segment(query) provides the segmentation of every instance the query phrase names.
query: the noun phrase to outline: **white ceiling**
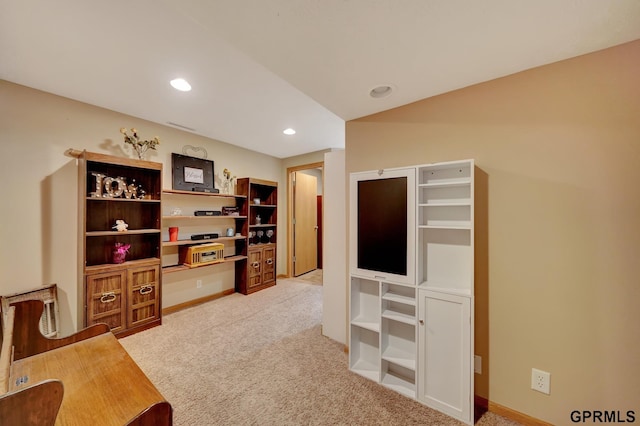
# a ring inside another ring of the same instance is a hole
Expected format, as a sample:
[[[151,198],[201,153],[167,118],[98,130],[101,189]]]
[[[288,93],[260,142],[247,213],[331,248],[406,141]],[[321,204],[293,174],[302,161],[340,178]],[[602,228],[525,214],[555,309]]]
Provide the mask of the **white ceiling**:
[[[0,78],[16,83],[163,124],[172,123],[190,128],[194,133],[282,158],[329,148],[344,148],[344,122],[442,93],[640,38],[640,0],[159,0],[0,0]],[[185,78],[194,86],[192,92],[176,92],[167,82],[178,75]],[[395,88],[390,96],[374,100],[368,93],[377,85],[389,85]],[[292,126],[298,134],[286,137],[281,130]]]

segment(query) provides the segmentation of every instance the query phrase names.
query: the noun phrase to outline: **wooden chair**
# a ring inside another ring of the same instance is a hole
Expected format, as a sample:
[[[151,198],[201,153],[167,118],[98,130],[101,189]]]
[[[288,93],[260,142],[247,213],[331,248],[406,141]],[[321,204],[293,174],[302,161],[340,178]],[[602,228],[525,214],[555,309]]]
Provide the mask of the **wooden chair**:
[[[168,419],[170,425],[172,425],[172,407],[167,401],[163,401],[154,404],[144,410],[128,423],[126,426],[157,426],[157,419]]]
[[[7,393],[9,388],[10,373],[10,369],[12,358],[12,346],[13,328],[15,313],[15,308],[11,307],[7,312],[2,312],[0,324],[0,335],[2,338],[2,342],[0,348],[0,395]]]
[[[10,375],[13,329],[14,331],[15,308],[11,306],[7,312],[3,312],[1,329],[2,343],[0,351],[0,423],[17,426],[43,426],[54,425],[63,397],[64,390],[62,382],[58,380],[47,380],[14,392],[8,392]]]
[[[87,339],[104,333],[111,332],[109,326],[105,324],[96,324],[79,331],[72,335],[61,338],[48,338],[42,335],[39,328],[39,323],[44,307],[44,303],[40,300],[25,300],[10,304],[15,308],[15,323],[18,325],[14,328],[13,337],[14,355],[13,360],[19,360],[40,353],[61,347]]]
[[[96,411],[97,418],[109,418],[114,423],[132,426],[172,425],[172,407],[162,396],[117,341],[106,324],[95,325],[65,338],[47,338],[40,332],[39,321],[44,305],[41,300],[25,300],[12,303],[7,312],[3,312],[2,343],[0,355],[0,425],[25,426],[53,425],[57,420],[63,423],[77,424],[77,419],[86,417],[86,413]],[[84,382],[84,376],[77,374],[84,369],[93,367],[96,363],[94,380],[101,385],[93,386]],[[70,405],[68,400],[63,404],[64,387],[66,383],[68,397],[74,399],[81,395],[97,403],[88,405],[78,401]],[[47,359],[54,364],[59,364],[69,356],[73,364],[61,364],[51,373]],[[121,385],[129,377],[137,377],[137,382],[125,387]],[[105,365],[113,365],[114,359],[121,370],[110,371]],[[117,403],[123,407],[123,413],[113,408]],[[27,387],[29,380],[33,380],[34,384]],[[141,410],[132,419],[131,417],[137,410]],[[78,363],[84,367],[75,369]],[[59,351],[46,353],[55,349]]]
[[[62,402],[64,390],[62,382],[58,380],[47,380],[14,392],[7,393],[0,395],[0,420],[1,424],[16,426],[47,426],[55,424],[56,418]]]

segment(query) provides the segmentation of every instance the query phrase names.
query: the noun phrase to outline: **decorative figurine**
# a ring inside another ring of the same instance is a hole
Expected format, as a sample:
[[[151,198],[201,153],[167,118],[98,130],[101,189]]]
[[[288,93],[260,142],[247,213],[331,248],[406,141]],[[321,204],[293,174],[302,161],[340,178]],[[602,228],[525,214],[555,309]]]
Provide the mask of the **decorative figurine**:
[[[113,227],[112,225],[112,229],[116,229],[119,232],[126,232],[128,227],[128,224],[123,220],[116,220],[116,223]]]
[[[233,195],[233,186],[235,179],[236,181],[236,176],[232,176],[232,175],[231,171],[225,168],[223,171],[222,184],[222,193],[224,194]]]

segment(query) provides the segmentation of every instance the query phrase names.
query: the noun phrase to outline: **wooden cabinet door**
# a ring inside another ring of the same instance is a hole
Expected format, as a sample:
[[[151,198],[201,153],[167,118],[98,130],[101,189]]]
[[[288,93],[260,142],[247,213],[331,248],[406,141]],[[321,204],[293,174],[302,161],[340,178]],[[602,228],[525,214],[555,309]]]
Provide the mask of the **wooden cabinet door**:
[[[276,260],[275,255],[275,246],[263,247],[263,251],[263,284],[267,284],[271,283],[275,281],[275,264]]]
[[[123,330],[125,326],[125,295],[122,293],[125,291],[127,275],[125,270],[121,269],[103,273],[89,274],[86,277],[86,322],[86,327],[98,323],[106,323],[110,327],[112,332],[117,332]]]
[[[471,322],[471,299],[465,296],[461,296],[420,289],[419,294],[419,363],[418,399],[427,405],[469,424],[473,421],[473,365]]]
[[[253,248],[248,251],[248,277],[247,288],[249,289],[258,286],[262,284],[263,252],[262,248]]]
[[[159,280],[160,269],[158,265],[127,269],[128,296],[129,306],[128,305],[127,327],[133,327],[159,318],[160,313]]]

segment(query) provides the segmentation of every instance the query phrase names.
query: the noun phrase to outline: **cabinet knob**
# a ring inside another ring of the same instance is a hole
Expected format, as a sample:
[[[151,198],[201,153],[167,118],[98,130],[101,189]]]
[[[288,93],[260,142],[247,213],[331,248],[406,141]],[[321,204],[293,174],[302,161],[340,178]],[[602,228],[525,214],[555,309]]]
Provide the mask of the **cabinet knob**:
[[[422,319],[420,319],[419,322],[420,325],[424,325],[424,320]]]
[[[115,301],[117,297],[115,293],[113,292],[106,292],[108,293],[103,293],[100,299],[100,302],[103,303],[109,303]]]
[[[273,259],[272,258],[268,258],[267,260],[266,258],[266,263],[270,265],[273,263]]]
[[[259,262],[253,262],[252,265],[253,268],[258,269],[260,265]]]

